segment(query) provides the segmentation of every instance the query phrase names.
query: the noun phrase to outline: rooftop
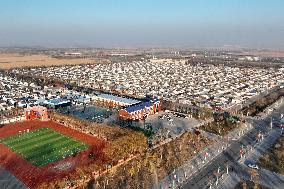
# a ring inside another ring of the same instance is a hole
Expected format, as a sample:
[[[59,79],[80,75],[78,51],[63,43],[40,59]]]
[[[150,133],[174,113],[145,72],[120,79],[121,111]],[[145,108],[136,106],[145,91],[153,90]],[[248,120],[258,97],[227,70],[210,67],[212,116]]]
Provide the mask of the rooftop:
[[[140,102],[140,101],[133,99],[122,97],[114,95],[102,93],[100,94],[99,94],[96,96],[103,98],[115,101],[124,103],[129,104],[136,104]]]

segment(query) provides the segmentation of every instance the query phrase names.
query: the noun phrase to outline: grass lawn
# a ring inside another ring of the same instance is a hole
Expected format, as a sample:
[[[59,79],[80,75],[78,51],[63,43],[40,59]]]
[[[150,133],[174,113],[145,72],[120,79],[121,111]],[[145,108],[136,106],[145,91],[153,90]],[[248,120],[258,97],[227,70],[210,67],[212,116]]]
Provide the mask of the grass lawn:
[[[70,156],[79,151],[87,149],[89,146],[85,144],[70,137],[64,135],[49,128],[41,128],[33,131],[20,134],[5,138],[0,140],[0,144],[1,143],[7,146],[15,152],[20,155],[25,159],[29,161],[36,166],[44,166],[50,163],[61,159],[65,157]]]

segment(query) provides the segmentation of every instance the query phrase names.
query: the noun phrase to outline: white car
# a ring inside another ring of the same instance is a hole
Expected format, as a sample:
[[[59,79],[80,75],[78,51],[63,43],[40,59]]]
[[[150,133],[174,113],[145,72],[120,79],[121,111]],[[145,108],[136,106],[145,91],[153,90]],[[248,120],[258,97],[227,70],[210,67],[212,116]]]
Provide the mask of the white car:
[[[237,141],[239,139],[237,138],[231,138],[232,141]]]
[[[247,166],[253,169],[259,169],[259,167],[257,165],[253,164],[248,164]]]

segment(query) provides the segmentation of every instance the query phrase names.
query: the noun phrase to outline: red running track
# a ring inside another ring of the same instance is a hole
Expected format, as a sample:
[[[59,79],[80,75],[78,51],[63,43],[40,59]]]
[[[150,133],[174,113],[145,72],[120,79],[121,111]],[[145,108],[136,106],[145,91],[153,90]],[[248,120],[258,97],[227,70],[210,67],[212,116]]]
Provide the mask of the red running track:
[[[39,185],[44,182],[48,182],[65,177],[74,173],[76,168],[83,168],[91,164],[100,164],[105,161],[105,157],[103,153],[103,150],[105,146],[106,142],[90,135],[85,134],[60,124],[56,123],[52,121],[42,121],[34,120],[30,121],[19,122],[8,124],[0,128],[0,139],[15,135],[22,131],[29,129],[30,131],[36,129],[40,128],[45,127],[51,128],[61,133],[74,138],[83,142],[91,146],[89,149],[80,152],[74,157],[68,157],[64,159],[54,162],[42,167],[36,167],[26,160],[19,155],[14,152],[4,145],[0,143],[0,165],[10,172],[19,179],[27,186],[31,188],[35,188]],[[57,170],[53,167],[65,163],[67,162],[73,165],[67,170]],[[92,160],[88,156],[90,152],[94,152],[95,156]]]

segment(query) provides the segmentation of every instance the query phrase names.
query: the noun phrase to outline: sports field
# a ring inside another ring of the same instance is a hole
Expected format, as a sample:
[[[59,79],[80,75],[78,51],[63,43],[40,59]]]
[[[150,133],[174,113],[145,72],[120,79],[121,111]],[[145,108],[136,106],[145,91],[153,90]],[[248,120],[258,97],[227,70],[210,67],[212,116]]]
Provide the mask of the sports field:
[[[88,134],[80,132],[71,128],[52,121],[45,121],[33,120],[7,124],[0,128],[0,167],[2,167],[14,176],[21,182],[25,184],[29,188],[33,189],[41,186],[41,184],[63,179],[70,175],[77,174],[77,168],[83,168],[89,165],[100,165],[107,160],[103,151],[106,147],[106,143],[105,141]],[[17,183],[15,180],[11,179],[6,182]],[[94,157],[90,158],[90,153],[94,154]],[[4,178],[1,175],[1,168],[0,171],[0,178]],[[76,157],[72,155],[76,153],[77,152]]]
[[[27,132],[8,137],[0,140],[0,144],[1,143],[7,146],[15,152],[20,155],[25,159],[29,161],[36,166],[44,166],[50,163],[64,158],[75,154],[80,151],[87,149],[89,146],[70,137],[64,135],[50,128],[40,128],[29,132]]]

